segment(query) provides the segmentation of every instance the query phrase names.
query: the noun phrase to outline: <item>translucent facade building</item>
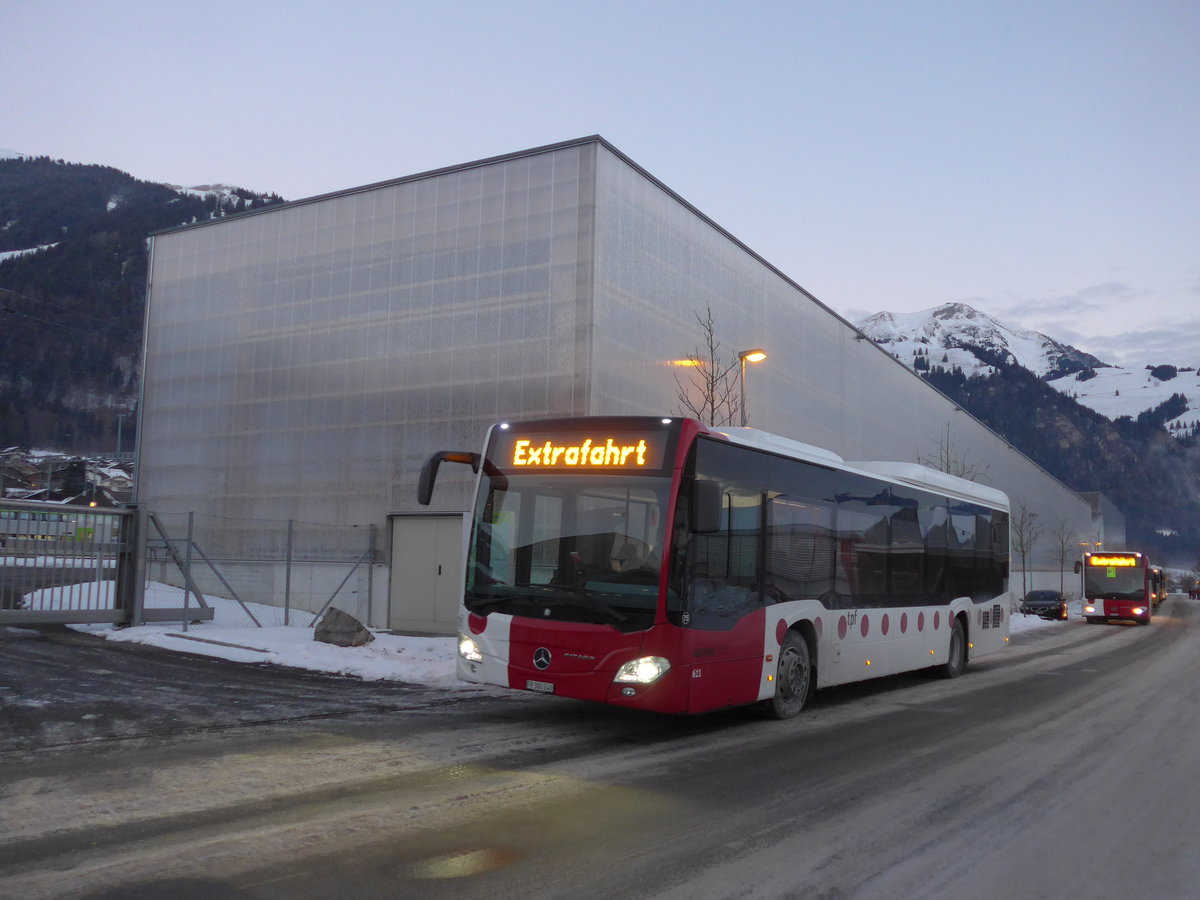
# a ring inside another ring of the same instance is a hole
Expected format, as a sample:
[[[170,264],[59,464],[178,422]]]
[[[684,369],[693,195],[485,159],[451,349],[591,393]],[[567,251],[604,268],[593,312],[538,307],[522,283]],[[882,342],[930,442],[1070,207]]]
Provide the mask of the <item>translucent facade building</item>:
[[[138,501],[178,534],[187,526],[204,552],[252,600],[275,603],[325,566],[344,572],[346,560],[367,560],[347,575],[334,603],[376,626],[450,632],[460,569],[457,546],[471,487],[469,469],[443,466],[431,514],[415,500],[422,461],[437,449],[478,449],[491,422],[518,417],[679,413],[676,365],[704,342],[696,317],[711,308],[722,355],[762,346],[770,357],[747,372],[749,424],[862,460],[930,461],[946,446],[1040,519],[1081,533],[1093,529],[1090,506],[863,336],[856,329],[597,135],[157,233],[152,238],[140,412]],[[316,611],[321,591],[297,605]]]

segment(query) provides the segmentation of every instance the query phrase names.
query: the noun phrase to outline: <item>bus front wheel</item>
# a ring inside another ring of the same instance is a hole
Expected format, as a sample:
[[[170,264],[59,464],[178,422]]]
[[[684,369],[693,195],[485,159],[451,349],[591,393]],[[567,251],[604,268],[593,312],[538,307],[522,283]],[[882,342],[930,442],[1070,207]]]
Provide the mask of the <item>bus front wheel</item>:
[[[961,619],[955,618],[951,631],[948,658],[946,665],[938,667],[939,673],[947,678],[956,678],[963,674],[967,663],[965,631]]]
[[[804,637],[796,631],[789,630],[780,649],[777,668],[775,696],[766,702],[766,711],[770,717],[777,719],[791,718],[799,714],[807,701],[812,685],[811,653]]]

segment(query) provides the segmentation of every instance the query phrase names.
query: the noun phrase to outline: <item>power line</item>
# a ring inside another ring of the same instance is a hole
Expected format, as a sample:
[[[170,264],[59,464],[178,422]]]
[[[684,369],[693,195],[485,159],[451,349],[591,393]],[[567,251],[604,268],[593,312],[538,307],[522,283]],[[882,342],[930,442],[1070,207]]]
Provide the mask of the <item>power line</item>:
[[[0,286],[0,292],[45,307],[49,307],[66,315],[87,318],[100,323],[109,324],[111,320],[89,314],[65,307],[48,300],[35,298],[7,288]],[[19,315],[27,315],[6,306],[3,310]]]
[[[72,319],[86,319],[103,326],[110,326],[117,324],[114,318],[107,319],[70,309],[46,300],[40,300],[0,286],[0,292],[50,309]],[[94,328],[86,328],[65,322],[48,319],[16,309],[6,304],[0,307],[0,312],[44,325],[90,334],[94,333]],[[127,341],[138,344],[141,340],[126,337],[113,339]]]

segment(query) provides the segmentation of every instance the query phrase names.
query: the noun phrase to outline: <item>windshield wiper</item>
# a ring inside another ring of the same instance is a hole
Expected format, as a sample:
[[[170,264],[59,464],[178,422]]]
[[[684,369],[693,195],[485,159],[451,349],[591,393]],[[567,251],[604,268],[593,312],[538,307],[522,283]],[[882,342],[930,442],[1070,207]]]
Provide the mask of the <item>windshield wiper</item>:
[[[475,596],[468,595],[465,605],[473,612],[477,612],[484,608],[490,608],[500,606],[516,598],[511,595],[499,595],[487,597],[475,595]]]
[[[626,622],[629,618],[598,598],[592,589],[567,585],[552,585],[536,583],[520,583],[512,585],[504,585],[505,593],[484,596],[477,592],[469,592],[466,598],[465,605],[473,612],[480,612],[502,606],[510,602],[536,603],[541,598],[551,598],[577,608],[581,606],[598,610],[615,622]]]

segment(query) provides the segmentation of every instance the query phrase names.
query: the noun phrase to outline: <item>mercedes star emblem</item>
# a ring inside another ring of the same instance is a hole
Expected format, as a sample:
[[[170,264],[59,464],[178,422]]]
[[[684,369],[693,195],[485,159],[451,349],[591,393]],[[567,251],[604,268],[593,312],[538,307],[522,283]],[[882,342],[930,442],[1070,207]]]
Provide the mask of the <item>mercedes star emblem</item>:
[[[533,660],[534,664],[538,669],[543,670],[547,669],[551,663],[551,653],[547,648],[541,647],[536,649],[533,655]]]

